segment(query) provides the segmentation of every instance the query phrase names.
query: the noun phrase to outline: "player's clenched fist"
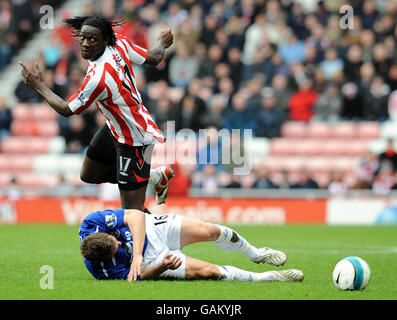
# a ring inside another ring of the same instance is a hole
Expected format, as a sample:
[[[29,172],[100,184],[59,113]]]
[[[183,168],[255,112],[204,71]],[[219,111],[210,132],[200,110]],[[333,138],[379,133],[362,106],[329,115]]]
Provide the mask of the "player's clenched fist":
[[[165,49],[169,48],[173,43],[173,35],[170,28],[168,28],[164,30],[160,33],[160,35],[158,39],[164,45]]]

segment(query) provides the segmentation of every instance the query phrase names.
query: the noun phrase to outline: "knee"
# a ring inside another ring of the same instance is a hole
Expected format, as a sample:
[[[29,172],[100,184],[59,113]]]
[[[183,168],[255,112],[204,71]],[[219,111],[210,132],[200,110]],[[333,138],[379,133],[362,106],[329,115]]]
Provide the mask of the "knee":
[[[220,238],[221,233],[221,229],[217,225],[213,224],[209,224],[207,229],[208,231],[209,237],[211,240],[209,241],[215,241]]]
[[[214,280],[218,280],[221,276],[221,275],[216,265],[210,264],[207,265],[199,270],[198,273],[197,278],[202,279]]]

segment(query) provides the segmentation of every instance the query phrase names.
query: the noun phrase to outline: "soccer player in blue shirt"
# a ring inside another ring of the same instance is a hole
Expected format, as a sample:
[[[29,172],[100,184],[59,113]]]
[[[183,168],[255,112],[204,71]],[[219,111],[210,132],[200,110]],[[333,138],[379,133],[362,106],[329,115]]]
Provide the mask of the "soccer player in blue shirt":
[[[90,273],[97,279],[126,279],[130,282],[138,280],[153,279],[183,279],[190,280],[207,279],[233,281],[303,281],[303,272],[296,269],[291,269],[258,273],[242,270],[233,266],[219,266],[184,255],[180,250],[186,245],[199,242],[211,241],[221,249],[238,251],[244,254],[252,261],[258,263],[267,263],[277,266],[284,265],[287,259],[285,253],[269,248],[256,248],[235,231],[228,227],[174,214],[157,215],[133,209],[116,209],[110,210],[97,211],[88,215],[83,221],[80,229],[81,251],[86,266]]]

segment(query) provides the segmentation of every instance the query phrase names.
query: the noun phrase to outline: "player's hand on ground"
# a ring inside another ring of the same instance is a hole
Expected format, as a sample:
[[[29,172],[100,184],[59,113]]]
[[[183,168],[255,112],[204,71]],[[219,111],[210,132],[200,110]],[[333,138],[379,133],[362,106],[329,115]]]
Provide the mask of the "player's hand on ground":
[[[37,89],[42,81],[43,80],[42,73],[39,68],[37,62],[35,62],[34,67],[30,71],[23,62],[19,61],[19,63],[22,67],[21,73],[21,77],[25,84],[26,84],[34,89]]]
[[[133,260],[131,264],[130,271],[127,277],[128,282],[139,280],[141,275],[141,266],[143,259],[144,258],[140,255],[138,256],[134,256]]]
[[[174,270],[178,268],[182,265],[182,261],[180,257],[172,255],[170,252],[164,259],[163,262],[164,267],[167,269]]]
[[[158,39],[158,40],[162,42],[162,43],[166,49],[170,47],[173,43],[173,35],[170,28],[166,28],[168,29],[163,30],[160,35]]]

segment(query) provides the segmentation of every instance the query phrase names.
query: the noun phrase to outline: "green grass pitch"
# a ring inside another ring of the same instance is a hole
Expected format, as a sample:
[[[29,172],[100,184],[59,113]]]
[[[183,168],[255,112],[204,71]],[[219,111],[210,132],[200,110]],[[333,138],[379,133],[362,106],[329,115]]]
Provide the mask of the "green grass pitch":
[[[84,266],[79,250],[78,226],[50,225],[6,225],[0,227],[0,300],[88,300],[104,299],[119,300],[253,300],[397,300],[397,226],[335,226],[305,225],[269,226],[231,226],[258,247],[267,246],[283,250],[288,256],[287,264],[279,269],[296,268],[303,270],[306,279],[301,283],[262,282],[180,281],[145,281],[133,283],[118,280],[108,281],[100,281],[93,279]],[[372,272],[371,282],[365,291],[341,291],[335,288],[332,282],[332,272],[335,265],[341,258],[352,255],[359,256],[368,262]],[[241,253],[224,251],[210,243],[190,245],[182,250],[187,255],[221,265],[233,265],[240,268],[258,272],[275,269],[269,265],[258,265],[250,261]],[[46,274],[40,273],[40,268],[45,265],[52,266],[54,273],[54,289],[44,289],[40,288],[40,279]]]

